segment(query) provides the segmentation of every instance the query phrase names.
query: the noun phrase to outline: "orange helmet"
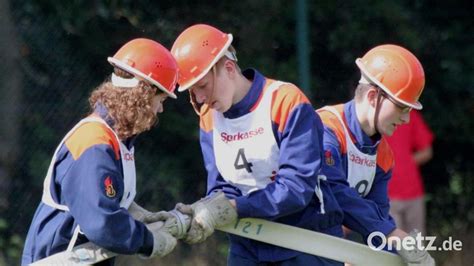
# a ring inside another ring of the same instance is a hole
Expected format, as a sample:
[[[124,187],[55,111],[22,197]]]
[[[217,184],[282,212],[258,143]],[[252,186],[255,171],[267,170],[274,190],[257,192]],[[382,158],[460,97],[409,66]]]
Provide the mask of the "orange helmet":
[[[366,53],[363,57],[356,60],[357,65],[361,71],[361,83],[375,84],[397,101],[402,104],[419,110],[423,108],[418,100],[424,88],[425,82],[425,77],[423,68],[421,64],[415,56],[411,52],[404,48],[396,45],[387,44],[375,47]]]
[[[144,80],[156,86],[171,97],[176,99],[175,90],[178,77],[178,67],[176,61],[168,50],[159,43],[149,39],[139,38],[130,41],[121,47],[113,57],[108,57],[108,62],[114,66],[119,68],[134,75],[135,79],[126,80],[112,74],[112,81],[127,87],[131,87],[138,85],[138,80]],[[126,85],[131,83],[131,86]]]
[[[225,55],[233,39],[233,35],[224,33],[217,29],[211,26],[203,24],[197,24],[188,28],[179,35],[172,47],[171,52],[177,61],[180,71],[178,80],[179,86],[178,90],[183,91],[194,85],[198,81],[215,65],[217,61]],[[232,59],[236,60],[235,55],[227,55]]]

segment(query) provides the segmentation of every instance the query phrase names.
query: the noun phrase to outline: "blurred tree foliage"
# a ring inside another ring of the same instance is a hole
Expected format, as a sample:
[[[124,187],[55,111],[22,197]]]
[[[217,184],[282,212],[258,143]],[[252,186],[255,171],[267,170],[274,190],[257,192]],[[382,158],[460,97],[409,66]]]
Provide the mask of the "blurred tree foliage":
[[[22,130],[19,160],[16,165],[10,199],[10,208],[1,212],[0,227],[0,265],[4,261],[14,264],[19,260],[18,236],[24,238],[41,194],[43,178],[56,145],[69,128],[88,112],[87,98],[91,90],[102,82],[112,69],[105,59],[131,38],[144,37],[155,39],[170,48],[177,35],[188,26],[195,23],[209,23],[234,34],[234,45],[238,51],[239,62],[242,67],[255,67],[266,75],[298,84],[296,53],[295,12],[293,2],[284,0],[238,1],[197,1],[97,0],[93,1],[17,0],[10,2],[11,11],[20,41],[21,65],[24,78],[21,107]],[[474,78],[474,55],[473,6],[471,1],[388,0],[384,1],[366,0],[362,1],[308,1],[308,10],[310,38],[312,101],[315,107],[349,100],[359,76],[354,60],[376,44],[395,43],[407,47],[417,55],[424,66],[427,78],[426,88],[421,100],[425,107],[423,114],[436,134],[435,158],[423,169],[428,192],[428,225],[431,232],[444,237],[460,232],[472,232],[474,197],[473,164],[469,154],[473,148]],[[197,117],[188,103],[188,93],[181,93],[178,100],[167,102],[158,127],[140,137],[137,144],[138,194],[137,201],[154,210],[173,208],[176,202],[192,202],[205,194],[206,179],[199,146]],[[9,240],[18,252],[3,252]],[[207,250],[210,258],[218,252]],[[208,258],[215,264],[224,261]]]

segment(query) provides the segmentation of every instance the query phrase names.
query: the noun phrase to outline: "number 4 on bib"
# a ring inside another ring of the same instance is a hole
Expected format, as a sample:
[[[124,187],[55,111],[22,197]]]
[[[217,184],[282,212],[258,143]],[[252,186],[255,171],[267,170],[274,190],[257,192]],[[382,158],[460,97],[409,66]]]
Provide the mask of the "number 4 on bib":
[[[253,164],[248,162],[245,155],[244,150],[244,148],[240,148],[238,151],[237,156],[235,160],[234,165],[235,169],[241,169],[245,168],[247,171],[247,172],[251,173],[252,171],[251,166],[252,168]]]

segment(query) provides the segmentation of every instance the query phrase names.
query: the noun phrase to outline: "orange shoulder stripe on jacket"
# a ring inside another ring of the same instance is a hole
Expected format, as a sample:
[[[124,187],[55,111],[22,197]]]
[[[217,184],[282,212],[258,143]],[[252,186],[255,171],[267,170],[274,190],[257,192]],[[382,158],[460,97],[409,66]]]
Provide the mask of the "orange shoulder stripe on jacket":
[[[275,80],[269,78],[265,78],[265,82],[264,87],[262,90],[262,92],[259,97],[251,108],[250,111],[251,112],[255,110],[259,105],[260,101],[262,100],[263,96],[268,88]]]
[[[272,100],[272,105],[271,109],[272,111],[271,118],[274,123],[278,124],[278,131],[281,132],[284,130],[289,115],[295,107],[301,104],[305,104],[310,103],[308,99],[302,92],[299,88],[292,84],[283,84],[279,89],[275,91]]]
[[[347,145],[344,131],[342,127],[342,125],[337,117],[332,113],[328,111],[320,109],[316,110],[316,111],[319,115],[324,125],[328,127],[333,131],[336,136],[338,141],[340,144],[341,154],[346,154],[347,152]],[[333,107],[340,113],[341,117],[344,117],[343,108],[344,104],[338,104],[340,105],[331,106]]]
[[[203,106],[203,108],[201,108],[200,121],[200,126],[201,130],[205,131],[206,133],[210,132],[213,128],[213,121],[212,110],[207,107],[209,106]]]
[[[377,148],[377,165],[386,172],[387,172],[394,166],[394,162],[393,153],[388,143],[385,138],[386,137],[383,137],[380,142],[380,143]]]
[[[65,144],[71,153],[74,159],[77,160],[82,154],[85,151],[89,148],[95,145],[102,144],[111,145],[115,153],[117,161],[120,158],[120,149],[119,144],[112,131],[101,123],[95,122],[88,122],[83,124],[73,132],[71,136],[65,141]]]

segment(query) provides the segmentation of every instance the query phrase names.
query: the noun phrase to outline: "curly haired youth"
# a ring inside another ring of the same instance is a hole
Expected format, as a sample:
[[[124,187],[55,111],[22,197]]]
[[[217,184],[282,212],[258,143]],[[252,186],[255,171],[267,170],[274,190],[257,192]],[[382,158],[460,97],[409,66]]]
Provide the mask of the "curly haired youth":
[[[157,91],[156,87],[142,81],[135,87],[129,88],[116,87],[109,81],[105,81],[93,91],[89,99],[89,103],[92,110],[94,110],[97,103],[101,103],[108,111],[108,117],[114,121],[113,128],[119,138],[123,140],[132,136],[148,130],[157,122],[158,118],[152,107],[152,100]],[[130,74],[121,70],[116,68],[114,71],[116,75],[126,78],[131,78]]]

